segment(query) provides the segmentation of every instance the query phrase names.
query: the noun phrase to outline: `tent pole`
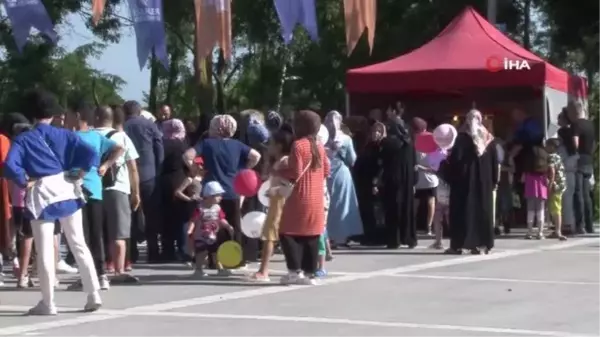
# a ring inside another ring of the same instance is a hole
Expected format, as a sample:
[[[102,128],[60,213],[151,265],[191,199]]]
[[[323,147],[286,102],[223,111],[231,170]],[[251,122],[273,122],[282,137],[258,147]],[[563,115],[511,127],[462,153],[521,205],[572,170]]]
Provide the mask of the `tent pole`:
[[[546,86],[545,85],[542,89],[542,94],[543,114],[543,122],[544,128],[543,126],[544,134],[544,140],[548,139],[549,118],[549,116],[547,95],[546,89],[547,90]]]
[[[497,0],[487,0],[487,19],[491,24],[495,25],[497,20]]]
[[[348,92],[346,92],[345,97],[345,115],[346,117],[350,117],[350,97]]]

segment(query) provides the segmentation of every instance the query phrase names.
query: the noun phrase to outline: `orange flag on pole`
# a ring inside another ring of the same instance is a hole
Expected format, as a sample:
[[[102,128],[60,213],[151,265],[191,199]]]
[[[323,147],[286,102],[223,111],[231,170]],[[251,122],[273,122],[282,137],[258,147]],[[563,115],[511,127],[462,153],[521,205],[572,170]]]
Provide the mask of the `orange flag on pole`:
[[[201,59],[211,54],[216,44],[222,49],[226,59],[229,59],[231,55],[232,45],[231,18],[231,0],[194,0],[196,27],[195,31],[197,44],[196,49],[197,56]]]
[[[367,30],[369,47],[372,53],[374,43],[376,19],[376,10],[377,0],[344,0],[345,27],[348,52],[349,56],[356,46],[365,29]]]
[[[92,0],[92,20],[94,25],[97,25],[98,22],[102,16],[104,11],[105,5],[106,0]]]

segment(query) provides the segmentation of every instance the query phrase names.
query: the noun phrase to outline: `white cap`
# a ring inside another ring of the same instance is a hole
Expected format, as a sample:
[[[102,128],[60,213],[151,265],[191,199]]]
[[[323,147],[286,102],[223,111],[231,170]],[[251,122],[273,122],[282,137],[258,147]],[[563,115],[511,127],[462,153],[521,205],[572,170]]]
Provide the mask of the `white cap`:
[[[211,181],[203,185],[202,190],[202,195],[205,197],[220,195],[225,193],[224,189],[220,183],[216,181]]]

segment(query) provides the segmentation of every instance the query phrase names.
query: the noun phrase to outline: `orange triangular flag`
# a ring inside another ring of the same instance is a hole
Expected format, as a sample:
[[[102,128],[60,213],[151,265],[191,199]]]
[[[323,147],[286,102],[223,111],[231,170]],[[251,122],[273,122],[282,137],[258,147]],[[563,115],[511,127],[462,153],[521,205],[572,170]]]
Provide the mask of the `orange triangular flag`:
[[[350,55],[354,49],[358,41],[362,35],[365,29],[367,29],[368,35],[368,41],[371,53],[374,44],[376,17],[376,10],[377,0],[344,0],[344,7],[348,55]]]
[[[231,55],[232,45],[231,18],[231,0],[194,0],[195,10],[196,29],[195,31],[197,44],[196,47],[197,56],[203,58],[210,54],[216,45],[222,48],[226,59],[229,59]]]
[[[98,25],[97,24],[102,16],[104,11],[105,5],[106,0],[92,0],[92,20],[94,25]]]

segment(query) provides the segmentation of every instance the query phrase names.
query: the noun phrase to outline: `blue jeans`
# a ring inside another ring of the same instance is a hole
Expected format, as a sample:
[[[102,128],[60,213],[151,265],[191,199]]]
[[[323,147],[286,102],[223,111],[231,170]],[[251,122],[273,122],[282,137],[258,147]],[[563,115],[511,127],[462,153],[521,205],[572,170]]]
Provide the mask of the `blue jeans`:
[[[585,228],[586,231],[590,233],[594,231],[593,222],[593,204],[591,194],[592,187],[590,181],[593,174],[593,165],[588,165],[579,166],[576,175],[575,197],[574,204],[577,231]]]

